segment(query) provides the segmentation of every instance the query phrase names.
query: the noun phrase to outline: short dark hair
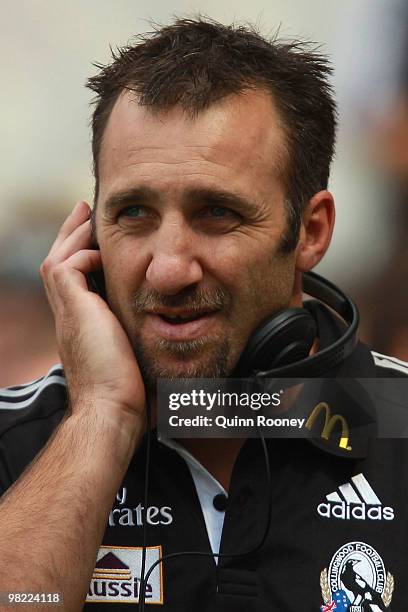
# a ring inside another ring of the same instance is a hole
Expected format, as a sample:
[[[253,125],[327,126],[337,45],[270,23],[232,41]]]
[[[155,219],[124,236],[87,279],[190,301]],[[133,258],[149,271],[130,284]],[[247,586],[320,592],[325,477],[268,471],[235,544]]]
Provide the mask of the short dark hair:
[[[285,131],[288,156],[283,177],[289,214],[289,227],[285,242],[285,250],[292,250],[297,244],[302,213],[306,203],[316,192],[327,188],[330,166],[334,151],[336,122],[336,108],[328,78],[332,70],[326,58],[308,44],[300,41],[283,42],[274,37],[267,41],[253,26],[224,25],[202,17],[195,19],[179,19],[170,25],[136,37],[135,43],[112,52],[113,61],[109,65],[94,64],[100,72],[87,81],[87,86],[97,94],[92,119],[92,146],[95,182],[95,204],[98,196],[98,162],[104,131],[114,104],[123,90],[128,89],[136,93],[140,104],[157,111],[165,111],[178,105],[193,116],[228,95],[239,93],[249,88],[261,88],[269,92],[281,117]]]

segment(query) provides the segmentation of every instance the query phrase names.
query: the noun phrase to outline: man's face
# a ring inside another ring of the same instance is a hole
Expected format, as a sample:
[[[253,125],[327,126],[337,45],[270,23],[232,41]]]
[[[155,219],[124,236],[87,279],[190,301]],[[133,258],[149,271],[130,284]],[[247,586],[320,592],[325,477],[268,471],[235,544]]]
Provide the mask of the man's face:
[[[114,107],[104,134],[99,163],[100,184],[96,215],[97,236],[101,252],[109,304],[128,334],[148,385],[153,385],[157,377],[202,377],[225,376],[232,371],[251,333],[260,322],[278,310],[289,305],[293,292],[296,252],[284,254],[280,247],[287,227],[282,174],[286,162],[284,133],[270,97],[261,90],[228,97],[191,119],[179,107],[164,113],[154,113],[140,106],[129,92],[122,94]]]

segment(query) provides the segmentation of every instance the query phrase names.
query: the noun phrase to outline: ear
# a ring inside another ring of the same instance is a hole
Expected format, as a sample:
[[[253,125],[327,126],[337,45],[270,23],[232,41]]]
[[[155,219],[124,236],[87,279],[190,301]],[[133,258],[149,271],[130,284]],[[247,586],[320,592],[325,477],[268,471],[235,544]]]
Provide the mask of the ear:
[[[325,190],[317,193],[310,199],[303,213],[299,240],[297,248],[296,263],[296,269],[300,272],[307,272],[316,266],[320,261],[326,252],[329,246],[333,232],[335,217],[335,208],[333,196],[330,192]]]

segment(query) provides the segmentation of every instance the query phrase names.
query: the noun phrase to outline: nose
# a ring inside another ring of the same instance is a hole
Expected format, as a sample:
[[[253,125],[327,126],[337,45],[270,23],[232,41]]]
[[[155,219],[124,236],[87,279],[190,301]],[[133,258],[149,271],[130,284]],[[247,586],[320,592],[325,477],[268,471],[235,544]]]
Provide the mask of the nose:
[[[203,276],[202,266],[197,259],[197,238],[185,222],[174,221],[166,223],[162,222],[160,229],[155,234],[155,240],[152,248],[151,259],[146,272],[146,279],[151,287],[162,294],[175,295],[190,285],[198,283],[202,280]]]

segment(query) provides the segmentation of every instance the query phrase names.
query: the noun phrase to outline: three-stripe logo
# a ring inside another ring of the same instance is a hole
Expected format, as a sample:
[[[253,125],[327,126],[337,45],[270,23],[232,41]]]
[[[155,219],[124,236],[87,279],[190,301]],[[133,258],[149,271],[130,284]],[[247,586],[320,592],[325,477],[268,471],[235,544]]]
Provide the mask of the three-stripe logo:
[[[318,505],[317,510],[319,515],[325,518],[335,518],[345,520],[394,520],[394,508],[387,506],[383,506],[380,500],[363,474],[361,473],[352,477],[351,481],[339,486],[338,490],[326,495],[327,502],[323,502]]]

